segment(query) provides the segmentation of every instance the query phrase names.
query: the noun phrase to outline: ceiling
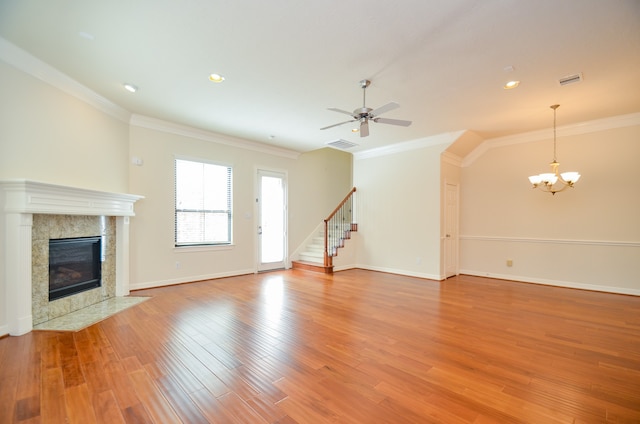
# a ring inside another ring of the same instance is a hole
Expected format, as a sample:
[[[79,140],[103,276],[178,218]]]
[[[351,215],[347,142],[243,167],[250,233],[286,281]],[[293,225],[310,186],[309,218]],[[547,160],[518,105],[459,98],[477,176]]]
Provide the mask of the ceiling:
[[[0,36],[132,113],[302,152],[324,147],[327,142],[341,139],[357,143],[354,152],[468,129],[486,139],[551,127],[554,114],[548,107],[559,102],[558,126],[640,111],[640,0],[457,0],[437,1],[415,0],[336,0],[330,1],[260,0],[0,0]],[[372,122],[369,137],[360,138],[348,124],[321,131],[321,127],[348,120],[348,116],[328,110],[329,106],[350,111],[362,106],[361,79],[373,81],[367,91],[367,106],[375,108],[394,100],[402,107],[384,114],[385,118],[411,120],[409,128]],[[561,86],[559,78],[582,72],[582,82]],[[506,91],[502,86],[509,80],[521,80],[520,87]],[[207,79],[212,72],[222,74],[226,81],[216,84]],[[123,83],[132,83],[140,89],[134,94],[123,89]]]

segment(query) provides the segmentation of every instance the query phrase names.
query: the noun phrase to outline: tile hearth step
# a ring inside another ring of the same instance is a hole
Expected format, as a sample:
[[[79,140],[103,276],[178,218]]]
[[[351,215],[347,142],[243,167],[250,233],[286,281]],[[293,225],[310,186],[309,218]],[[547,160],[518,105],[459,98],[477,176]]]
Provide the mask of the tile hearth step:
[[[117,313],[136,305],[150,298],[141,296],[129,296],[125,297],[116,297],[105,300],[78,310],[57,318],[35,325],[32,330],[69,331],[78,331],[103,320]]]

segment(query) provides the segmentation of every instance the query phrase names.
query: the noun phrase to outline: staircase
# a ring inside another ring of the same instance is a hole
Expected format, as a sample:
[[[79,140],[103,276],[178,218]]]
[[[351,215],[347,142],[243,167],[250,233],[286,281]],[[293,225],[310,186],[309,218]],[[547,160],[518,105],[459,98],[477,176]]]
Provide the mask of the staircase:
[[[298,260],[291,261],[293,269],[302,269],[330,274],[333,273],[333,262],[332,258],[338,254],[338,249],[344,247],[345,241],[351,238],[351,231],[357,231],[357,224],[355,223],[354,202],[354,195],[356,188],[354,187],[350,192],[324,222],[323,229],[314,236],[303,252],[299,253]]]

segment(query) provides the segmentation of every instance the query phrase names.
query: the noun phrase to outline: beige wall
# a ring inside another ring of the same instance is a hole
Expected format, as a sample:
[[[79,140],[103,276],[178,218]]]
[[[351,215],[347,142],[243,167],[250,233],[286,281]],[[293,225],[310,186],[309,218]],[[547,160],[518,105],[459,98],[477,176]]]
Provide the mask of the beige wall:
[[[351,155],[334,149],[323,149],[293,158],[243,149],[216,142],[214,134],[207,140],[140,127],[132,126],[130,136],[131,155],[143,160],[143,166],[131,166],[129,191],[146,197],[136,204],[136,216],[131,219],[131,289],[149,287],[254,272],[256,268],[256,177],[258,168],[286,173],[288,180],[289,231],[288,235],[289,251],[293,251],[337,204],[351,187]],[[216,162],[233,166],[233,246],[226,248],[174,248],[174,160],[175,156]]]
[[[2,97],[0,104],[0,179],[18,178],[113,192],[126,192],[128,187],[128,124],[100,111],[75,97],[20,71],[0,61],[0,90]]]
[[[72,95],[0,61],[0,179],[25,179],[104,191],[139,194],[147,197],[135,204],[136,217],[131,218],[131,257],[130,282],[132,288],[190,281],[198,279],[255,271],[255,181],[257,169],[277,170],[287,174],[289,186],[289,251],[293,251],[352,188],[352,156],[348,153],[328,148],[296,156],[265,153],[268,148],[259,151],[215,143],[215,135],[207,135],[208,141],[135,126],[102,111]],[[175,155],[197,158],[231,164],[234,168],[234,246],[231,250],[176,252],[173,248],[173,159]],[[0,328],[6,328],[6,288],[4,274],[0,273]],[[7,247],[0,244],[0,270],[4,269],[4,253]],[[130,160],[134,156],[143,159],[143,166],[134,166]],[[180,270],[175,269],[175,262],[181,262]],[[245,141],[239,140],[239,145],[246,145]]]
[[[0,61],[0,179],[27,179],[91,189],[139,194],[147,197],[136,204],[136,217],[131,219],[131,287],[174,283],[255,270],[255,176],[258,168],[285,171],[289,181],[289,251],[293,252],[355,184],[359,230],[356,237],[355,264],[364,268],[439,279],[441,275],[441,190],[444,179],[457,178],[457,170],[441,166],[442,145],[353,160],[349,153],[326,148],[294,158],[236,147],[227,144],[135,126],[127,123]],[[630,126],[559,138],[558,155],[562,170],[579,170],[583,175],[576,188],[554,196],[530,189],[526,176],[545,171],[552,152],[551,139],[491,148],[460,170],[460,271],[465,273],[636,294],[640,295],[640,171],[640,125]],[[234,246],[231,250],[176,252],[173,247],[173,159],[176,154],[234,165]],[[6,325],[4,303],[0,301],[0,328]],[[129,158],[135,156],[145,160],[142,166],[133,166]],[[0,246],[0,269],[4,268],[4,246]],[[4,280],[0,280],[0,298],[6,298]],[[506,267],[506,259],[513,259],[513,267]]]
[[[546,172],[553,155],[553,141],[549,139],[489,149],[469,165],[462,168],[461,203],[461,237],[460,260],[462,273],[492,276],[511,279],[636,294],[640,294],[640,165],[640,126],[636,125],[569,136],[558,136],[558,159],[561,171],[578,170],[583,176],[575,187],[554,196],[532,189],[527,179],[529,175]],[[506,259],[513,259],[513,267],[506,266]]]
[[[323,219],[327,217],[349,192],[353,186],[352,174],[353,156],[349,153],[340,151],[330,148],[325,148],[303,154],[298,158],[295,168],[295,178],[289,178],[290,201],[289,216],[290,252],[302,244],[305,239]]]
[[[434,279],[440,279],[440,156],[445,145],[438,145],[385,155],[354,160],[354,182],[357,189],[357,214],[358,220],[357,249],[357,264],[363,268],[410,275]]]
[[[0,61],[0,142],[0,179],[26,179],[50,183],[114,192],[126,192],[128,188],[128,124],[100,111],[84,102],[5,63]],[[0,243],[0,329],[8,328],[6,315],[5,250],[11,248]],[[0,223],[0,233],[4,232],[4,223]],[[0,335],[7,332],[0,330]]]

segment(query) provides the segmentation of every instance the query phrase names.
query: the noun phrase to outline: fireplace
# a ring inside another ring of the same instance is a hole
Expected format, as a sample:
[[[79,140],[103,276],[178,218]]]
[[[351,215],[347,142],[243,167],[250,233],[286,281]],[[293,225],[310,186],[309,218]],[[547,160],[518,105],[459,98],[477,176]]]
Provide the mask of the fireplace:
[[[0,304],[0,336],[7,334],[18,336],[32,331],[34,324],[39,324],[115,296],[127,296],[129,292],[129,218],[135,215],[133,208],[134,203],[144,197],[138,195],[107,192],[20,179],[0,181]],[[102,248],[106,253],[101,269],[101,287],[49,302],[49,257],[48,245],[50,239],[88,237],[102,235]],[[104,218],[106,226],[100,224]]]
[[[101,236],[85,237],[54,239],[49,240],[49,301],[51,301],[75,294],[101,286],[101,264],[104,259],[102,248]]]

